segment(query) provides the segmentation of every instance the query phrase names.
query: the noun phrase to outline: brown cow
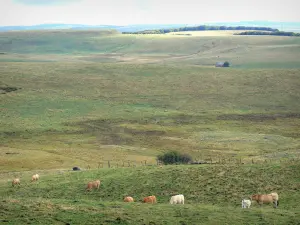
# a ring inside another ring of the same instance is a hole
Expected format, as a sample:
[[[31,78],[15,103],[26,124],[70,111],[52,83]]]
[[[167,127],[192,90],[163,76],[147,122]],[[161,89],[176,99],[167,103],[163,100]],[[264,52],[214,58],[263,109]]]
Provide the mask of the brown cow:
[[[12,186],[19,185],[20,185],[20,179],[19,178],[15,178],[14,180],[13,178],[12,185]]]
[[[273,203],[275,208],[277,208],[279,205],[279,198],[278,194],[274,192],[275,193],[265,194],[255,194],[251,196],[251,200],[254,201],[255,201],[261,205],[264,203]]]
[[[132,197],[128,196],[124,198],[124,202],[134,202],[134,199]]]
[[[144,203],[152,203],[152,204],[157,202],[156,197],[152,195],[152,196],[145,197],[143,200]]]
[[[93,189],[99,189],[100,185],[100,180],[94,180],[96,181],[92,181],[88,182],[86,190],[89,191]]]

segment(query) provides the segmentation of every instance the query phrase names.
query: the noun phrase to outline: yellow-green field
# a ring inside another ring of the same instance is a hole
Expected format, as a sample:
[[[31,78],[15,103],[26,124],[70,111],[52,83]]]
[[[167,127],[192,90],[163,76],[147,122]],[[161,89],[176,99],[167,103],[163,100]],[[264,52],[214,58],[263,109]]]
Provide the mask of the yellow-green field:
[[[1,157],[1,169],[21,169],[68,167],[76,163],[95,167],[100,161],[107,160],[119,161],[124,160],[148,160],[152,163],[159,152],[167,150],[176,150],[188,152],[198,158],[213,156],[216,161],[219,156],[236,157],[256,156],[260,158],[278,152],[284,152],[295,157],[299,148],[298,134],[299,130],[299,74],[299,70],[252,69],[254,70],[209,68],[192,66],[145,65],[122,64],[76,63],[57,62],[53,63],[2,63],[2,83],[22,89],[1,95],[2,107],[2,139],[3,149]],[[20,154],[6,154],[6,152],[16,152]]]
[[[1,103],[0,150],[0,195],[0,218],[9,224],[40,223],[44,220],[46,224],[81,224],[85,217],[86,224],[180,224],[220,224],[226,216],[230,224],[296,224],[300,209],[294,200],[300,197],[296,192],[300,181],[298,176],[291,176],[299,170],[300,143],[300,37],[255,36],[234,36],[232,32],[197,32],[192,35],[121,35],[115,31],[34,31],[0,33],[0,99]],[[283,198],[282,208],[274,210],[269,206],[246,211],[240,209],[240,199],[256,192],[265,193],[277,190]],[[170,149],[190,154],[195,161],[225,162],[224,165],[167,166],[155,167],[157,155]],[[159,197],[160,206],[128,205],[120,203],[124,194],[136,195],[138,199],[152,191]],[[173,208],[167,204],[170,195],[183,192],[189,200],[187,206]],[[103,191],[88,194],[83,191],[87,180],[99,178],[104,182]],[[37,172],[42,176],[40,183],[34,185],[27,182],[32,174]],[[12,177],[21,177],[25,182],[19,187],[11,188]],[[214,64],[219,61],[228,61],[233,65],[229,68],[215,68]],[[75,174],[68,172],[74,166],[93,169]],[[232,171],[227,177],[217,178],[223,170]],[[211,196],[216,196],[217,201],[210,201]],[[108,160],[112,168],[96,168],[108,166]],[[128,165],[135,168],[119,168]],[[14,218],[17,211],[23,212]]]
[[[300,39],[296,37],[254,36],[239,36],[233,35],[234,31],[211,31],[195,32],[196,36],[187,36],[166,34],[164,35],[123,35],[112,31],[108,32],[94,30],[90,31],[63,31],[43,31],[28,32],[30,31],[0,33],[0,52],[5,53],[0,55],[0,61],[29,61],[36,62],[67,61],[85,61],[109,63],[130,63],[137,64],[141,63],[178,64],[209,66],[215,65],[216,61],[229,61],[233,67],[244,68],[300,68],[299,60],[300,56]]]
[[[243,32],[248,30],[214,30],[209,31],[208,30],[204,31],[190,31],[174,32],[166,33],[166,35],[177,35],[194,36],[208,36],[212,37],[225,36],[234,36],[232,35],[237,34]]]

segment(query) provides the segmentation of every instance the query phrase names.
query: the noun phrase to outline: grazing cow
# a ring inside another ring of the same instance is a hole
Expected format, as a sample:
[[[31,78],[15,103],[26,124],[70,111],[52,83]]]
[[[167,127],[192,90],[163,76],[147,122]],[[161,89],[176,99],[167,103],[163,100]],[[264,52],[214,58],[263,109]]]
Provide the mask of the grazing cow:
[[[145,197],[143,200],[143,203],[152,203],[152,204],[157,202],[156,197],[152,195],[152,196]]]
[[[99,189],[100,185],[100,180],[94,180],[96,181],[92,181],[88,182],[86,190],[89,191],[93,189]]]
[[[39,177],[39,176],[40,175],[36,174],[32,176],[31,182],[38,181]]]
[[[20,185],[20,179],[19,178],[15,178],[14,180],[13,178],[12,185],[12,186],[19,185]]]
[[[245,199],[243,199],[242,202],[242,208],[250,208],[251,204],[251,200]]]
[[[255,194],[251,196],[251,200],[253,200],[260,204],[261,206],[264,203],[273,203],[275,208],[277,208],[279,205],[279,198],[278,194],[274,192],[275,193],[265,194]]]
[[[124,198],[124,202],[134,202],[134,199],[132,197],[128,196]]]
[[[184,204],[184,195],[180,194],[178,195],[172,196],[170,200],[170,204]]]

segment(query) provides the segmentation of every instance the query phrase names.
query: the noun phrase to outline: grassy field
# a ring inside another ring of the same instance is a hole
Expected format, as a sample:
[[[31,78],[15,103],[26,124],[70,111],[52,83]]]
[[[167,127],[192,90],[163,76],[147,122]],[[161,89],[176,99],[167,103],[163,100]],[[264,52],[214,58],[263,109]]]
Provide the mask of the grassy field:
[[[179,35],[196,36],[209,36],[214,38],[220,36],[233,36],[235,34],[240,33],[245,31],[247,30],[207,30],[205,31],[188,31],[174,32],[166,33],[166,35]]]
[[[299,70],[289,70],[261,69],[251,70],[210,68],[191,66],[150,65],[78,63],[30,63],[2,63],[1,72],[1,82],[21,89],[1,95],[2,107],[1,133],[2,153],[0,160],[1,169],[22,169],[69,167],[75,164],[96,167],[100,161],[109,160],[119,161],[124,160],[146,160],[154,164],[156,155],[165,150],[178,150],[192,154],[196,158],[201,159],[213,156],[215,160],[220,156],[233,157],[246,157],[268,158],[275,153],[285,154],[289,157],[296,157],[299,152],[299,125],[300,91]],[[41,159],[32,161],[32,157]]]
[[[1,118],[0,135],[0,219],[6,224],[84,224],[130,224],[296,224],[300,220],[298,202],[294,200],[299,198],[300,117],[300,37],[234,36],[230,32],[214,34],[210,32],[188,36],[184,35],[122,35],[112,31],[88,31],[60,31],[10,32],[0,33],[0,114]],[[226,165],[219,164],[195,166],[170,166],[156,167],[156,155],[169,150],[175,150],[190,154],[195,160],[219,162],[225,159]],[[250,210],[241,210],[241,198],[257,192],[265,193],[277,190],[282,198],[279,209],[274,209],[270,206],[259,207],[254,204]],[[140,203],[124,204],[121,199],[128,194],[139,200],[145,195],[156,194],[159,202],[157,206],[144,205]],[[170,195],[183,192],[188,200],[186,206],[169,206],[168,201]],[[97,178],[103,180],[101,190],[89,193],[83,192],[86,181]],[[232,63],[232,68],[214,68],[215,61],[226,61]],[[21,177],[22,187],[11,188],[12,177]],[[29,183],[30,176],[37,171],[42,177],[38,183]],[[68,171],[74,166],[93,169],[76,173]],[[122,168],[128,163],[135,168]],[[107,169],[109,160],[112,168]]]
[[[160,224],[299,224],[300,214],[300,208],[297,200],[300,196],[298,191],[300,187],[299,162],[285,164],[245,165],[195,166],[180,166],[150,167],[108,169],[74,172],[59,170],[46,174],[39,170],[41,177],[37,183],[30,183],[30,173],[12,173],[21,177],[22,183],[20,187],[11,188],[9,180],[1,184],[0,192],[3,197],[1,202],[2,214],[2,221],[11,224],[22,224],[26,223],[35,224],[41,223],[46,224]],[[275,209],[270,205],[264,205],[260,207],[257,203],[253,202],[251,209],[241,209],[241,198],[248,198],[253,193],[268,193],[272,191],[278,191],[280,199],[279,208]],[[170,196],[182,192],[186,197],[185,205],[168,205]],[[102,183],[100,189],[85,193],[85,184],[90,180],[101,179]],[[156,195],[158,200],[156,205],[141,204],[141,199],[149,195]],[[136,203],[122,203],[123,196],[133,196]]]
[[[229,61],[234,67],[245,68],[300,68],[299,60],[300,56],[300,38],[294,37],[254,36],[236,36],[230,31],[216,31],[188,32],[192,36],[167,34],[163,35],[123,35],[113,31],[90,30],[86,31],[78,31],[59,30],[55,31],[38,31],[4,32],[0,33],[0,53],[6,53],[0,55],[0,62],[15,61],[43,62],[60,61],[84,61],[122,63],[150,63],[202,65],[212,66],[218,61]]]

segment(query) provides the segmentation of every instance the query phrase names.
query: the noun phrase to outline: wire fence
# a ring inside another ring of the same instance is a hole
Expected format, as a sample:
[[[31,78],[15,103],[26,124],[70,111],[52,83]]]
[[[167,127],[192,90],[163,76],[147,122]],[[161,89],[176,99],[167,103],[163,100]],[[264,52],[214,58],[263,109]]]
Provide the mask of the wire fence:
[[[271,157],[267,158],[261,157],[255,156],[257,157],[244,157],[246,158],[238,157],[208,157],[202,160],[198,159],[184,165],[200,165],[204,164],[215,165],[234,164],[238,165],[247,164],[261,164],[274,163],[295,162],[300,161],[300,153],[298,156],[288,157]],[[115,168],[128,168],[132,167],[153,166],[163,166],[164,164],[156,159],[156,161],[150,160],[151,161],[145,160],[140,161],[134,160],[100,160],[97,165],[93,164],[94,165],[88,165],[84,168],[90,170],[88,169]]]

